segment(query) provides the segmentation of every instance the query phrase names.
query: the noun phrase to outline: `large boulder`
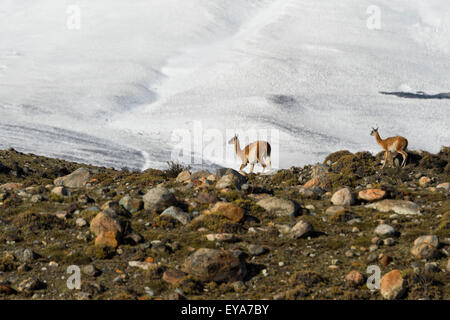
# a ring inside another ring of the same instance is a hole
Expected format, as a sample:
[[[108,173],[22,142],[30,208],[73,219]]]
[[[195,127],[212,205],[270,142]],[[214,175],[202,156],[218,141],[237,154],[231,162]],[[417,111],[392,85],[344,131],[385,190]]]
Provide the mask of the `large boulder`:
[[[157,187],[150,190],[143,196],[144,206],[145,209],[160,212],[171,206],[176,204],[176,199],[173,193],[166,188],[162,187]]]
[[[381,212],[387,212],[392,211],[398,214],[405,215],[415,215],[420,214],[419,206],[413,202],[409,201],[401,200],[384,200],[377,202],[366,205],[365,207],[377,210]]]
[[[184,266],[184,270],[194,278],[199,281],[208,282],[212,281],[219,282],[231,282],[243,280],[247,272],[245,262],[239,257],[228,251],[204,248],[200,248],[185,260]]]
[[[92,176],[91,172],[86,168],[82,167],[67,175],[62,177],[57,177],[54,181],[54,185],[59,186],[64,186],[70,188],[79,188],[83,187],[91,180]]]
[[[264,208],[265,210],[274,215],[281,216],[287,216],[294,217],[297,215],[299,207],[296,203],[290,200],[282,199],[274,196],[270,196],[258,201],[257,205]]]

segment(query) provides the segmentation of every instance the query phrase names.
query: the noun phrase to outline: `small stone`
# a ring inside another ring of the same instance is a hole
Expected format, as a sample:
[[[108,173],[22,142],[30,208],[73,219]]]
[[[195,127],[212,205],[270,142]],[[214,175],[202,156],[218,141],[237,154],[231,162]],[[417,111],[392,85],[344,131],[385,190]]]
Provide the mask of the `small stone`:
[[[173,284],[178,284],[182,283],[187,275],[187,274],[179,270],[171,269],[164,271],[162,278],[166,283]]]
[[[358,196],[358,198],[369,202],[378,201],[384,198],[386,194],[386,193],[384,190],[380,189],[367,189],[365,190],[359,191]]]
[[[91,264],[89,265],[82,266],[81,270],[83,274],[90,276],[97,276],[101,274],[101,271],[97,269],[94,265]]]
[[[435,262],[428,262],[430,263],[425,263],[424,268],[425,271],[428,272],[439,272],[440,270],[439,265]]]
[[[359,286],[365,283],[365,277],[361,272],[354,270],[347,274],[345,278],[346,282],[354,286]]]
[[[233,288],[235,292],[242,292],[246,290],[246,286],[243,281],[236,281],[232,283]]]
[[[349,188],[342,188],[334,193],[331,199],[331,202],[335,205],[348,206],[354,204],[354,198]]]
[[[379,260],[382,265],[385,266],[389,265],[393,260],[392,257],[391,257],[387,255],[382,254],[379,256]]]
[[[396,299],[401,298],[406,291],[406,282],[401,275],[400,270],[393,270],[382,277],[381,281],[380,290],[381,294],[385,299],[392,300]]]
[[[446,191],[450,191],[450,182],[444,182],[446,183],[442,183],[436,186],[437,189],[445,189]]]
[[[68,190],[68,189],[63,186],[60,186],[53,188],[51,191],[52,194],[59,196],[71,196],[72,194],[72,192]]]
[[[296,203],[290,200],[278,198],[278,197],[269,196],[261,200],[256,203],[258,206],[262,207],[268,212],[277,216],[285,216],[294,217],[297,215],[299,207]]]
[[[446,271],[450,273],[450,257],[447,261]]]
[[[185,170],[181,172],[180,172],[176,178],[176,182],[186,182],[190,181],[191,177],[191,172],[189,170]]]
[[[236,223],[241,221],[243,219],[245,214],[243,209],[237,205],[233,203],[225,202],[217,202],[211,209],[206,211],[205,213],[208,214],[213,213],[217,213]]]
[[[81,218],[77,218],[76,221],[76,225],[79,227],[83,227],[87,225],[87,221],[85,219]]]
[[[245,263],[230,251],[217,250],[205,248],[201,248],[185,259],[184,267],[185,271],[199,281],[208,282],[213,281],[217,282],[240,281],[246,275],[247,271]]]
[[[396,243],[395,242],[393,238],[387,238],[383,240],[383,244],[386,246],[392,246]]]
[[[435,235],[425,235],[427,236],[422,236],[417,238],[414,242],[414,245],[417,246],[423,243],[426,243],[431,245],[437,248],[439,247],[439,237]]]
[[[395,234],[395,229],[391,226],[387,224],[381,224],[377,226],[374,231],[377,235],[382,236],[391,236]]]
[[[418,205],[410,201],[402,200],[383,200],[366,205],[365,207],[377,210],[383,212],[387,212],[392,211],[398,214],[403,215],[416,215],[420,214],[419,207]]]
[[[128,194],[120,199],[119,204],[126,210],[130,213],[133,214],[137,212],[142,209],[144,205],[142,200],[138,199],[135,199],[131,198]]]
[[[314,231],[312,225],[308,222],[304,220],[301,220],[296,223],[296,225],[291,229],[290,233],[292,238],[297,239],[308,236],[309,235]]]
[[[158,267],[158,264],[149,262],[135,261],[129,261],[128,264],[131,267],[135,267],[139,268],[143,270],[149,270],[154,269]]]
[[[189,223],[192,219],[192,216],[188,213],[185,212],[181,209],[177,207],[171,206],[163,211],[161,214],[162,217],[170,217],[178,221],[182,224],[185,225]]]
[[[211,241],[230,242],[234,242],[238,240],[234,234],[226,233],[218,233],[216,234],[207,234],[206,236],[207,240]]]
[[[258,256],[264,254],[267,250],[266,248],[260,245],[253,244],[249,244],[248,246],[248,250],[251,255],[254,256]]]
[[[345,207],[341,206],[331,206],[327,208],[325,212],[327,216],[332,216],[336,214],[344,214],[346,211]]]
[[[176,204],[176,199],[173,193],[166,188],[162,187],[157,187],[150,190],[143,196],[144,208],[148,210],[152,210],[157,212],[161,212],[167,208],[171,206]]]
[[[57,186],[64,186],[70,188],[82,188],[88,183],[92,176],[90,172],[87,168],[81,167],[70,174],[62,177],[56,178],[54,181],[54,185]]]
[[[419,186],[424,187],[428,186],[431,182],[431,179],[428,177],[426,176],[424,176],[419,179]]]

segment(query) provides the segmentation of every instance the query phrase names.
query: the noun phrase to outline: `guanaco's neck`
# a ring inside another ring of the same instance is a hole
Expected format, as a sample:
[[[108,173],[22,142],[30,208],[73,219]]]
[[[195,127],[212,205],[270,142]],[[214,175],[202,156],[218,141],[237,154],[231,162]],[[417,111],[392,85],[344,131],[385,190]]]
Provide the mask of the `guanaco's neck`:
[[[376,133],[375,137],[378,144],[379,144],[383,147],[384,147],[383,140],[384,142],[383,138],[382,140],[378,132],[374,132]]]
[[[245,157],[243,150],[241,150],[239,140],[237,139],[235,139],[235,151],[236,153],[243,162]]]

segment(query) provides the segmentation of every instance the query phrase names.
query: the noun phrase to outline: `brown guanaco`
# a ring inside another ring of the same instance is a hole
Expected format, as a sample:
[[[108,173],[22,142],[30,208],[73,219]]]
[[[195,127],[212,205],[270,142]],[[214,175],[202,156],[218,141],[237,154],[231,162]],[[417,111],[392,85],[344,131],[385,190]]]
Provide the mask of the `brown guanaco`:
[[[401,136],[390,137],[382,140],[378,132],[378,128],[372,128],[370,136],[375,136],[377,143],[382,147],[385,152],[384,159],[384,163],[382,169],[384,168],[388,160],[392,162],[392,158],[391,152],[397,152],[402,155],[403,159],[401,166],[404,167],[406,163],[406,159],[408,155],[404,150],[408,147],[408,140]]]
[[[270,144],[266,141],[259,141],[259,140],[248,145],[242,150],[240,146],[239,140],[237,134],[227,143],[235,145],[235,151],[241,160],[242,163],[240,167],[240,172],[250,162],[250,173],[253,173],[254,163],[260,163],[263,169],[262,171],[263,173],[267,165],[270,171],[271,167],[271,161],[270,157],[271,153],[271,148]],[[262,159],[265,158],[265,161]]]

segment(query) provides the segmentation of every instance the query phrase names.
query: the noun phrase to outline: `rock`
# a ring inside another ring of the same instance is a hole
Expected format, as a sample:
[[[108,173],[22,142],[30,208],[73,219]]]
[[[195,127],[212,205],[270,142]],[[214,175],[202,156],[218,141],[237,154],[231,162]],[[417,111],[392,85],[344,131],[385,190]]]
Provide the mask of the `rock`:
[[[395,240],[392,238],[387,238],[383,240],[383,244],[386,246],[393,246],[395,244]]]
[[[332,216],[336,214],[344,214],[346,211],[345,207],[341,206],[331,206],[327,208],[325,212],[327,216]]]
[[[185,260],[184,267],[185,271],[197,280],[205,282],[215,281],[216,282],[222,282],[239,281],[243,279],[247,272],[245,262],[240,258],[228,251],[202,248],[196,251]]]
[[[387,224],[381,224],[377,226],[374,231],[375,233],[376,234],[380,236],[391,236],[395,234],[395,229],[391,226]]]
[[[168,269],[170,270],[167,270],[163,273],[162,280],[170,284],[178,284],[182,283],[187,275],[187,274],[179,270],[172,269]]]
[[[295,217],[298,211],[298,205],[292,201],[271,196],[258,201],[257,205],[264,208],[268,212],[274,215],[280,216],[284,216]]]
[[[206,239],[209,241],[231,242],[236,242],[238,239],[234,234],[226,233],[219,233],[215,234],[208,234],[206,235]]]
[[[143,270],[150,270],[158,268],[158,264],[156,263],[149,262],[143,261],[129,261],[128,264],[131,267],[135,267],[139,268]]]
[[[446,183],[442,183],[436,186],[436,188],[441,189],[445,189],[446,191],[450,191],[450,182],[444,182]]]
[[[197,196],[195,200],[199,203],[202,204],[212,203],[216,203],[218,200],[216,196],[214,194],[205,192],[200,192]]]
[[[424,187],[428,186],[431,182],[431,179],[430,178],[426,176],[422,176],[419,180],[419,186]]]
[[[157,187],[150,190],[143,196],[144,206],[145,209],[160,212],[171,206],[176,204],[176,199],[173,193],[166,188],[162,187]]]
[[[85,219],[81,218],[77,218],[75,223],[77,223],[75,224],[79,227],[83,227],[87,225],[87,221]]]
[[[310,189],[314,187],[319,187],[325,190],[329,190],[327,189],[331,188],[331,181],[325,176],[321,176],[319,177],[315,177],[306,182],[302,187],[308,189]]]
[[[236,204],[227,202],[217,202],[210,210],[206,211],[207,214],[216,212],[224,216],[230,220],[237,223],[241,221],[244,217],[244,210]]]
[[[81,167],[70,174],[62,177],[56,178],[54,181],[54,185],[57,186],[64,186],[70,188],[81,188],[85,186],[90,180],[92,178],[92,174],[91,173],[87,168]]]
[[[396,269],[384,275],[381,280],[380,289],[381,294],[385,299],[392,300],[401,298],[406,291],[406,282],[401,275],[400,271]]]
[[[363,190],[358,193],[358,198],[369,202],[377,201],[381,200],[385,197],[386,193],[384,190],[380,189],[365,189],[367,190]]]
[[[379,258],[378,259],[380,263],[384,266],[386,266],[390,264],[393,260],[392,257],[388,256],[389,255],[380,254]]]
[[[248,248],[249,253],[253,256],[258,256],[264,254],[267,250],[266,248],[260,245],[253,244],[249,244],[247,248]]]
[[[418,245],[414,245],[411,249],[411,254],[420,259],[429,259],[437,257],[439,254],[437,248],[429,244],[425,243],[422,243]]]
[[[313,232],[313,227],[309,222],[302,220],[301,220],[296,223],[296,224],[291,230],[291,237],[295,239],[296,239],[308,236],[309,235]]]
[[[192,216],[188,213],[185,212],[181,209],[177,207],[171,206],[162,212],[161,215],[163,217],[170,217],[178,221],[182,224],[185,225],[189,223],[192,219]]]
[[[91,265],[86,265],[81,268],[82,273],[86,275],[95,277],[101,274],[101,271],[97,269],[94,265],[90,264]]]
[[[124,233],[124,224],[122,220],[114,213],[110,210],[109,210],[98,213],[94,219],[92,219],[90,226],[90,231],[96,235],[97,237],[95,241],[95,245],[106,245],[115,248],[120,242]]]
[[[331,201],[334,205],[347,206],[354,204],[354,198],[349,188],[342,188],[334,193],[331,199]]]
[[[132,214],[137,212],[143,208],[143,201],[138,199],[135,199],[131,198],[128,194],[120,199],[119,204],[126,210],[130,213]]]
[[[446,271],[450,273],[450,257],[447,261]]]
[[[387,212],[392,211],[398,214],[405,215],[415,215],[420,214],[419,207],[414,203],[410,201],[402,200],[384,200],[377,202],[366,205],[365,207],[377,210],[381,212]]]
[[[359,286],[365,283],[365,277],[361,272],[354,270],[352,271],[346,275],[345,279],[348,284],[355,286]]]
[[[232,283],[232,286],[235,292],[241,292],[245,291],[246,287],[245,283],[242,281],[236,281]]]
[[[51,190],[51,193],[56,195],[59,196],[71,196],[72,194],[72,192],[68,190],[68,189],[63,186],[57,186]]]
[[[430,263],[425,263],[424,268],[425,272],[439,272],[440,270],[439,265],[435,262],[428,262]]]
[[[189,170],[185,170],[181,172],[180,172],[176,178],[176,182],[188,182],[190,180],[191,176],[191,172]]]
[[[417,238],[414,242],[414,245],[417,246],[423,243],[426,243],[438,248],[440,243],[439,241],[439,237],[435,235],[424,235],[426,236],[421,236]]]
[[[29,278],[24,280],[19,284],[19,285],[17,289],[21,292],[26,291],[34,291],[44,289],[47,287],[46,284],[37,278]]]
[[[437,257],[439,254],[438,248],[439,244],[439,238],[434,235],[428,235],[426,236],[422,236],[416,239],[412,248],[411,249],[411,254],[420,259],[429,259]]]
[[[215,188],[219,190],[227,188],[235,188],[239,190],[241,189],[241,187],[246,181],[245,177],[233,170],[230,170],[217,181]]]
[[[0,294],[9,295],[16,294],[16,290],[13,289],[13,288],[6,284],[0,284]]]
[[[202,170],[192,173],[190,179],[192,180],[190,181],[201,179],[205,179],[205,180],[212,174],[208,171],[206,170]]]
[[[23,184],[22,183],[18,183],[10,182],[8,183],[7,183],[0,185],[0,190],[3,191],[15,191],[20,189],[23,188]]]

